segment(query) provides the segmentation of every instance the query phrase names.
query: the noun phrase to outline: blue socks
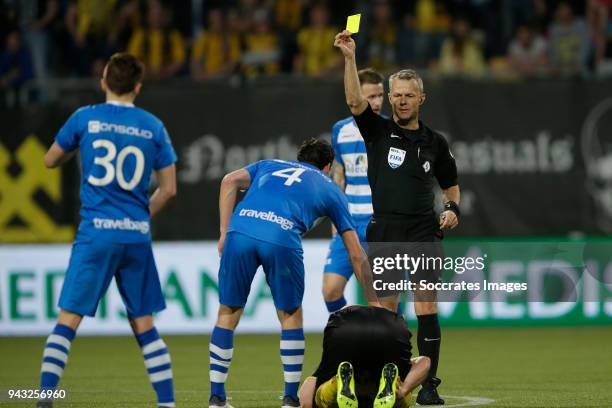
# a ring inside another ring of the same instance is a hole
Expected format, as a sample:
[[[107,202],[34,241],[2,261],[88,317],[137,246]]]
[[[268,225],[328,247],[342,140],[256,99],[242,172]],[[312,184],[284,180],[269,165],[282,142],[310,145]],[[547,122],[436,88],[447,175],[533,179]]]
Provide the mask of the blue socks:
[[[233,354],[234,344],[234,331],[215,326],[212,333],[209,350],[210,352],[210,372],[211,396],[216,395],[224,402],[227,398],[225,388],[225,384],[227,377]],[[298,400],[297,394],[301,377],[305,345],[303,329],[283,330],[281,334],[280,349],[281,358],[283,365],[285,388],[284,395],[290,395],[293,399]]]
[[[225,384],[234,349],[234,331],[215,326],[212,333],[209,349],[210,361],[210,372],[211,396],[216,395],[222,400],[226,400]]]
[[[154,328],[146,332],[135,336],[142,350],[145,360],[145,364],[152,384],[157,394],[159,407],[174,407],[174,398],[172,372],[169,354],[165,344]],[[44,350],[41,370],[40,389],[56,389],[65,367],[72,342],[76,334],[74,330],[67,326],[58,323],[53,330],[52,334],[48,337]]]
[[[281,334],[280,349],[281,360],[283,365],[284,377],[284,396],[290,396],[295,400],[299,400],[297,395],[301,376],[304,357],[305,342],[303,328],[298,329],[282,330]]]
[[[147,369],[151,383],[157,395],[159,407],[175,407],[174,400],[173,375],[170,357],[166,345],[157,332],[156,328],[151,328],[153,329],[135,336],[141,348],[144,358],[145,365]]]
[[[325,302],[327,309],[329,313],[332,313],[339,310],[347,304],[347,302],[344,296],[341,296],[341,297],[335,300],[331,301],[327,301]]]
[[[42,366],[41,366],[40,389],[52,390],[56,388],[63,373],[68,357],[72,341],[76,333],[72,328],[58,323],[54,328],[51,334],[48,338],[44,349]]]

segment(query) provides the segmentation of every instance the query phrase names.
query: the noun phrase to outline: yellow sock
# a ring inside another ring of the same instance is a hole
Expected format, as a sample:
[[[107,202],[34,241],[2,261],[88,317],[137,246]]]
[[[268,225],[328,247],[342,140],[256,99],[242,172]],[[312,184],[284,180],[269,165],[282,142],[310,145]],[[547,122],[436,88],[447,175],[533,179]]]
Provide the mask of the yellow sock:
[[[317,388],[315,399],[316,405],[320,408],[331,408],[337,404],[336,400],[337,392],[337,382],[336,375],[329,380],[324,383]]]

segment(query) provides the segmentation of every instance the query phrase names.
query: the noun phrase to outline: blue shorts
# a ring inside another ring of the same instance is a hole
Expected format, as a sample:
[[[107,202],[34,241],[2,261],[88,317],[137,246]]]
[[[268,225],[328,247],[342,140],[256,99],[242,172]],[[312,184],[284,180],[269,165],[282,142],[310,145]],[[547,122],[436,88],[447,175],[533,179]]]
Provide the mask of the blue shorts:
[[[222,254],[219,275],[219,298],[221,304],[232,307],[245,307],[253,279],[259,266],[263,267],[267,282],[270,288],[276,309],[284,311],[291,311],[301,306],[304,293],[304,275],[303,250],[285,247],[259,240],[237,232],[231,232],[227,234]]]
[[[354,272],[346,248],[340,235],[336,234],[332,239],[329,248],[324,269],[324,273],[332,273],[339,274],[349,280]],[[357,229],[356,229],[363,248],[367,251],[367,244],[365,235],[367,224],[362,225],[360,224],[356,224]]]
[[[73,246],[69,266],[64,281],[59,301],[59,307],[64,310],[82,315],[94,316],[100,299],[104,296],[114,276],[119,291],[130,318],[136,318],[152,314],[165,309],[165,303],[154,259],[150,242],[129,244],[118,243],[100,240],[93,240],[85,242],[76,242]]]

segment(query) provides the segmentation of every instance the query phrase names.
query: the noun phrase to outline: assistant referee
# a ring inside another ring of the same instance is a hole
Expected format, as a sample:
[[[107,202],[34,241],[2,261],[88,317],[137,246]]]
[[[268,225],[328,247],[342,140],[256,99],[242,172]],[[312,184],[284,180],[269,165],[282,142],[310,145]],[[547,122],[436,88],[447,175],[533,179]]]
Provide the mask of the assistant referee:
[[[355,44],[349,31],[343,31],[336,36],[334,45],[342,51],[345,61],[344,85],[347,103],[358,127],[365,140],[368,158],[368,177],[371,189],[374,213],[366,234],[368,243],[383,242],[433,242],[441,248],[442,229],[456,227],[458,223],[460,191],[457,182],[457,168],[447,142],[443,136],[424,125],[419,119],[419,110],[425,99],[422,80],[414,70],[402,70],[389,77],[389,99],[393,114],[392,118],[385,118],[375,114],[361,93],[355,58]],[[431,361],[428,377],[417,396],[417,402],[422,405],[441,405],[445,401],[438,396],[437,388],[441,381],[436,375],[439,356],[441,335],[435,293],[421,293],[417,291],[415,295],[415,309],[418,320],[418,347],[420,355],[429,357]],[[444,210],[438,218],[433,209],[435,178],[443,192]]]

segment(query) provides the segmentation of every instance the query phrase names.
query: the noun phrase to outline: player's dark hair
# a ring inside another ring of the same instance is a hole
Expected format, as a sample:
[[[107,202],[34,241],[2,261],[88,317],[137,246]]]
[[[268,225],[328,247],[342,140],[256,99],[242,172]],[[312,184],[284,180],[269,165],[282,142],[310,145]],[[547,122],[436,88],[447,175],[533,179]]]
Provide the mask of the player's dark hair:
[[[384,76],[380,73],[372,68],[364,68],[366,69],[359,70],[358,73],[359,80],[361,85],[366,84],[371,84],[376,85],[380,84],[384,82]]]
[[[110,59],[107,64],[105,80],[108,87],[114,94],[121,95],[129,93],[133,91],[138,83],[142,82],[144,74],[144,66],[140,60],[131,54],[125,53],[115,53]]]
[[[297,160],[301,162],[305,162],[316,166],[317,168],[322,169],[333,162],[334,158],[334,151],[330,143],[324,140],[313,138],[309,138],[302,143],[298,150]]]

